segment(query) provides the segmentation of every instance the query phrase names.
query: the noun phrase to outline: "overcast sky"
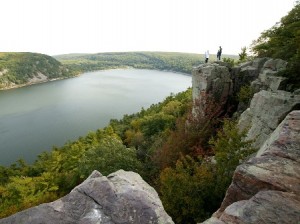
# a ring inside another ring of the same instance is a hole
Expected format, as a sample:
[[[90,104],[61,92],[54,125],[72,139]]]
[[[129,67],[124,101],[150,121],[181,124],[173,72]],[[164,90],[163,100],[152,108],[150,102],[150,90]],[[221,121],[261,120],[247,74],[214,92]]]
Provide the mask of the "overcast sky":
[[[133,51],[158,51],[204,53],[205,49],[215,54],[219,45],[223,47],[223,54],[238,54],[242,46],[249,46],[253,40],[258,38],[261,32],[271,27],[293,8],[295,0],[0,0],[0,51],[18,51],[35,52],[53,55],[71,53],[87,53]]]

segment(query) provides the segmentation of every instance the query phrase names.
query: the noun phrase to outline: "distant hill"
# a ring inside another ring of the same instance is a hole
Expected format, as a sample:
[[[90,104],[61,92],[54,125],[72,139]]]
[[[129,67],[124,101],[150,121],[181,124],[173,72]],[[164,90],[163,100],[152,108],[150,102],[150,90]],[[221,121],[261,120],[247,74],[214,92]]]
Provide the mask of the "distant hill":
[[[0,89],[6,89],[48,81],[50,80],[64,78],[73,76],[76,74],[73,69],[68,68],[67,66],[63,65],[58,61],[52,57],[47,55],[35,53],[7,52],[9,53],[0,52]]]
[[[83,72],[121,68],[153,69],[160,70],[164,70],[191,74],[192,68],[204,62],[204,56],[199,54],[170,52],[125,52],[103,53],[91,54],[77,53],[53,56],[53,57],[47,55],[35,53],[7,52],[0,52],[0,89],[6,89],[29,85],[44,82],[51,80],[71,77]],[[210,61],[216,60],[216,56],[211,54]],[[236,59],[236,56],[224,55],[224,57],[228,57]]]
[[[84,54],[72,54],[53,56],[63,64],[67,65],[80,72],[100,70],[120,68],[130,67],[134,68],[145,69],[170,70],[171,71],[186,73],[190,74],[193,66],[196,66],[204,62],[204,56],[199,54],[186,53],[168,52],[117,52],[113,53]],[[212,55],[211,60],[215,60],[216,59],[215,55]],[[230,56],[234,58],[236,56]]]

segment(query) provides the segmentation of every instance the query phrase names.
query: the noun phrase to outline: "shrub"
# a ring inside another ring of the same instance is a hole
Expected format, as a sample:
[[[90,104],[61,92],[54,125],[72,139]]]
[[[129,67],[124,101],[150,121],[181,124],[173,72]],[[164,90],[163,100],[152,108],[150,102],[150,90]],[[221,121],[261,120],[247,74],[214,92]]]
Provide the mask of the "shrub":
[[[253,88],[249,85],[245,85],[247,86],[242,86],[238,94],[237,93],[238,101],[243,103],[248,104],[252,98],[255,92]]]

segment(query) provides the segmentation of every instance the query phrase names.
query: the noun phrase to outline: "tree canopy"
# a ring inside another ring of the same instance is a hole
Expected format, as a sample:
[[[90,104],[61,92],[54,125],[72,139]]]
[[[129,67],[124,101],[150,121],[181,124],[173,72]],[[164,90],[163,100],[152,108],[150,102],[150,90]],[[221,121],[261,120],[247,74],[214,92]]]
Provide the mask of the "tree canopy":
[[[282,18],[280,22],[275,24],[274,26],[267,30],[263,32],[257,40],[253,42],[252,46],[252,50],[257,56],[261,57],[265,57],[280,58],[284,60],[288,61],[287,70],[279,74],[288,77],[290,84],[293,84],[293,88],[300,88],[300,1],[297,1],[294,8],[287,15]]]

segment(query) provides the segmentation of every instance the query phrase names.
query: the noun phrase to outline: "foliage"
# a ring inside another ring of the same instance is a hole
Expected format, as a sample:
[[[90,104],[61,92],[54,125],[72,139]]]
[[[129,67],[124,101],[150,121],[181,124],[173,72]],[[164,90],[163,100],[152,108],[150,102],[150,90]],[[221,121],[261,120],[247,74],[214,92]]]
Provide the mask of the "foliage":
[[[58,197],[54,192],[59,188],[55,184],[50,173],[44,173],[39,177],[27,177],[23,176],[19,177],[11,177],[8,184],[4,186],[0,186],[0,217],[6,216],[16,212],[19,210],[25,209],[41,203],[56,199]]]
[[[9,168],[1,168],[0,177],[6,182],[1,182],[0,187],[0,217],[6,216],[18,211],[38,204],[43,202],[47,202],[66,194],[88,176],[94,169],[98,169],[101,173],[106,174],[116,171],[120,169],[129,170],[140,172],[141,168],[141,164],[138,160],[135,150],[126,148],[110,126],[95,132],[91,132],[85,137],[80,137],[77,141],[66,143],[62,148],[55,148],[49,153],[45,152],[41,154],[35,163],[31,166],[27,165],[20,161],[18,165],[13,165]]]
[[[222,62],[228,63],[232,68],[234,66],[235,62],[236,61],[232,58],[226,58],[226,57],[222,59],[224,61]]]
[[[213,170],[211,164],[202,160],[196,160],[189,156],[182,157],[178,160],[174,168],[167,168],[162,171],[160,175],[161,191],[161,197],[164,207],[176,223],[194,223],[203,221],[210,216],[212,212],[216,210],[217,208],[214,198],[213,191],[215,187]]]
[[[247,51],[247,47],[242,47],[241,49],[241,53],[239,53],[239,63],[241,63],[247,61],[248,57]]]
[[[51,57],[47,55],[40,54],[34,53],[0,53],[0,89],[14,85],[20,85],[28,83],[32,78],[36,77],[40,74],[46,75],[48,79],[62,78],[74,76],[75,72],[69,68],[63,65],[58,61]]]
[[[215,159],[217,163],[217,177],[218,195],[224,195],[226,190],[231,182],[233,173],[236,167],[246,158],[251,154],[255,152],[255,150],[252,146],[253,140],[245,140],[247,130],[240,131],[237,126],[235,121],[224,120],[223,128],[217,132],[217,136],[210,139],[210,143],[212,146],[215,153]]]
[[[131,116],[125,115],[123,119],[119,121],[113,120],[112,119],[111,124],[115,131],[119,134],[126,145],[135,147],[137,151],[138,157],[143,163],[145,172],[143,178],[149,183],[154,185],[160,169],[158,162],[155,158],[158,150],[164,143],[171,132],[177,128],[178,121],[188,112],[189,106],[191,103],[191,89],[186,90],[188,91],[169,96],[161,103],[152,106],[146,110],[143,109],[141,112]]]
[[[91,172],[91,170],[99,170],[103,175],[107,175],[120,169],[124,169],[136,172],[141,172],[142,166],[140,162],[136,158],[136,151],[132,148],[126,148],[120,140],[113,137],[108,137],[101,140],[98,146],[91,150],[88,150],[78,162],[79,173],[81,178],[86,178]]]
[[[170,166],[174,166],[181,155],[190,155],[194,157],[201,156],[209,155],[211,153],[209,146],[208,141],[210,137],[214,132],[214,126],[217,126],[217,122],[216,118],[220,115],[220,107],[218,104],[214,103],[211,97],[207,95],[204,95],[200,103],[197,99],[194,103],[195,106],[193,111],[191,104],[189,109],[185,115],[177,120],[176,125],[174,129],[169,131],[168,136],[164,137],[164,142],[158,147],[153,155],[153,159],[156,164],[162,169]],[[197,108],[204,107],[204,103],[206,108],[204,111],[198,111]]]
[[[166,167],[160,174],[160,188],[161,196],[165,209],[173,218],[178,223],[194,223],[203,221],[211,215],[219,206],[231,181],[233,172],[238,165],[254,151],[251,145],[252,141],[248,141],[244,140],[247,131],[239,132],[235,122],[225,119],[223,127],[217,134],[217,136],[208,141],[212,144],[214,153],[214,159],[210,156],[193,157],[190,155],[181,156],[177,161],[175,166]]]
[[[252,51],[259,57],[265,57],[280,58],[284,60],[288,61],[287,70],[281,74],[287,77],[290,84],[294,86],[295,89],[300,87],[300,27],[300,3],[298,0],[295,6],[285,17],[281,18],[280,23],[276,23],[273,27],[261,33],[261,36],[257,40],[253,42],[252,47]]]
[[[96,54],[76,55],[66,55],[56,56],[56,59],[61,61],[63,64],[68,65],[77,70],[82,72],[85,71],[90,71],[110,69],[121,68],[127,68],[129,67],[141,69],[148,69],[167,70],[181,72],[190,74],[193,66],[199,65],[201,63],[201,59],[200,55],[194,54],[183,53],[151,52],[119,52],[117,53],[100,53]]]
[[[245,85],[247,86],[242,86],[238,94],[237,93],[238,101],[243,103],[248,104],[252,98],[255,92],[253,88],[249,85]]]

